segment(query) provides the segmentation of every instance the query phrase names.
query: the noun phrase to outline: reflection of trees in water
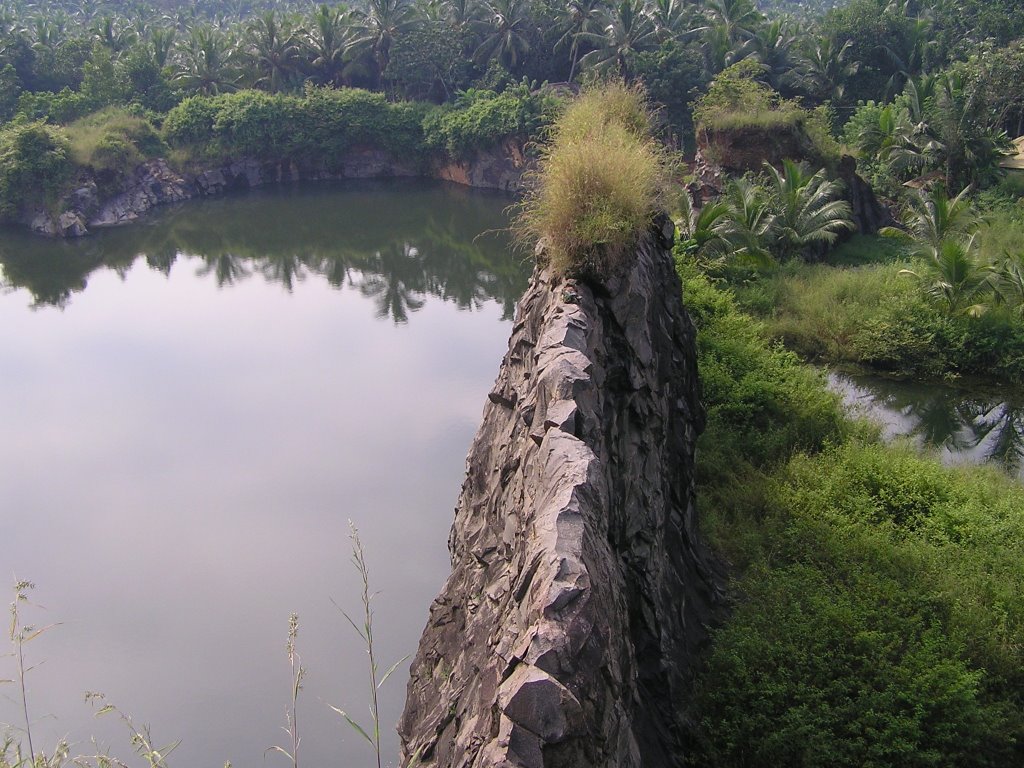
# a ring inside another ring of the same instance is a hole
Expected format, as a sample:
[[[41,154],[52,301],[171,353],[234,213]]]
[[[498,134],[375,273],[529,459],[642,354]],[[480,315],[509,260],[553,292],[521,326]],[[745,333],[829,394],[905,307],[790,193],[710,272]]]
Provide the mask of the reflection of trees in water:
[[[980,460],[1002,463],[1012,472],[1020,473],[1024,466],[1024,405],[994,397],[974,394],[964,390],[941,386],[931,386],[880,379],[850,377],[854,386],[875,403],[897,413],[910,424],[908,435],[927,445],[942,448],[954,454],[973,454]]]
[[[424,192],[369,188],[369,194],[306,195],[285,193],[211,201],[170,211],[148,223],[119,230],[101,232],[77,242],[53,242],[15,232],[0,236],[0,263],[4,268],[0,288],[29,290],[37,305],[65,306],[75,292],[83,291],[93,271],[112,268],[124,276],[141,256],[150,267],[166,275],[180,261],[199,259],[198,276],[212,278],[223,288],[257,274],[290,290],[308,275],[318,275],[335,287],[354,286],[377,303],[378,315],[403,324],[431,295],[470,311],[496,299],[509,319],[526,283],[528,268],[499,237],[477,235],[506,226],[496,202],[462,197],[454,202],[443,191]]]
[[[247,268],[243,260],[229,253],[223,253],[206,257],[196,256],[204,261],[204,264],[197,269],[196,274],[201,277],[213,275],[219,288],[232,285],[243,280],[252,274],[251,270]]]
[[[1008,402],[1002,402],[991,408],[980,416],[974,423],[980,435],[980,440],[986,440],[986,459],[996,460],[1002,463],[1011,471],[1020,472],[1024,455],[1024,407]]]

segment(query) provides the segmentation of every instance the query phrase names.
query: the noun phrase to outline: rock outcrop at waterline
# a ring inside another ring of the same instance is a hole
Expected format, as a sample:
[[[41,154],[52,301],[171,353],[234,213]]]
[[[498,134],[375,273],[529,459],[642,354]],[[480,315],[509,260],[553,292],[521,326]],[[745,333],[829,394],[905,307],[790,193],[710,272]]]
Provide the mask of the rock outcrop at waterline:
[[[162,159],[148,161],[138,166],[127,178],[121,179],[114,192],[102,193],[95,177],[87,173],[62,200],[57,212],[44,208],[33,208],[22,212],[21,222],[36,233],[56,237],[80,237],[93,229],[121,225],[137,221],[155,207],[194,198],[215,196],[229,192],[289,182],[404,177],[434,178],[479,188],[513,192],[519,191],[528,162],[519,141],[507,139],[491,150],[478,150],[459,160],[440,155],[422,164],[394,157],[383,150],[371,147],[356,148],[338,164],[329,168],[322,163],[268,162],[247,158],[222,164],[190,174],[177,173]]]
[[[498,766],[529,768],[621,768],[676,765],[685,750],[683,713],[694,664],[719,597],[720,582],[696,532],[693,486],[694,444],[705,420],[699,400],[693,326],[683,308],[669,247],[672,229],[667,220],[645,240],[628,270],[593,287],[537,269],[519,306],[510,344],[467,461],[467,473],[450,537],[453,571],[434,603],[412,667],[405,712],[399,726],[405,762],[417,754],[422,765],[441,768]]]

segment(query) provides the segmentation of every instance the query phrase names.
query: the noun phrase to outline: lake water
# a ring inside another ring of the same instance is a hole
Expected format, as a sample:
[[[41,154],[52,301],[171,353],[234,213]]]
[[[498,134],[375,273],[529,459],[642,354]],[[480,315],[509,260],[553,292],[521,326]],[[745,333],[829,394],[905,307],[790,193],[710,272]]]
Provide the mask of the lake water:
[[[989,463],[999,464],[1024,481],[1024,401],[1005,391],[986,391],[947,385],[894,380],[881,377],[834,372],[828,374],[829,386],[842,395],[844,402],[853,413],[867,416],[880,422],[885,439],[908,438],[919,446],[936,451],[946,464]]]
[[[76,243],[56,243],[10,232],[0,234],[4,293],[0,294],[0,488],[0,575],[36,581],[29,621],[61,624],[26,647],[28,662],[45,662],[27,676],[36,748],[67,735],[77,753],[94,754],[93,734],[120,757],[130,756],[122,726],[109,716],[96,721],[81,696],[99,690],[162,743],[182,740],[168,763],[181,768],[287,766],[291,762],[266,748],[291,745],[284,730],[291,681],[285,645],[290,613],[299,614],[298,650],[307,674],[299,700],[300,766],[370,766],[371,750],[327,705],[340,706],[368,727],[366,653],[338,609],[359,613],[359,580],[350,562],[349,518],[359,527],[375,597],[376,651],[382,667],[414,651],[431,602],[449,571],[447,539],[468,448],[507,341],[514,304],[525,287],[529,267],[506,247],[505,197],[425,183],[402,181],[281,189],[182,205],[127,228],[99,233]],[[382,721],[387,763],[397,762],[396,722],[404,699],[407,661],[383,688]],[[0,721],[21,724],[17,692],[0,685]],[[11,677],[12,659],[0,657],[0,678]]]

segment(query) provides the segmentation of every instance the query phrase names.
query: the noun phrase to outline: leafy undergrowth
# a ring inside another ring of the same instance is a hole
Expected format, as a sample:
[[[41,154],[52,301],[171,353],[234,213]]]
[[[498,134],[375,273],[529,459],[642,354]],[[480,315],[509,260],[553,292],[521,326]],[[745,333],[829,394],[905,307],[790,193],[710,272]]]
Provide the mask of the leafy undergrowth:
[[[951,470],[905,446],[882,446],[872,428],[846,419],[820,376],[767,338],[762,325],[738,310],[730,294],[715,286],[691,264],[679,262],[685,300],[698,328],[699,361],[709,424],[698,446],[698,495],[703,530],[732,568],[733,615],[716,633],[690,709],[695,725],[690,763],[708,768],[723,766],[1016,766],[1024,760],[1024,489],[995,470]]]
[[[735,284],[735,295],[742,308],[763,320],[767,333],[804,358],[822,362],[852,364],[914,378],[953,378],[965,376],[1012,384],[1024,383],[1024,321],[1014,308],[993,306],[980,316],[950,313],[930,300],[907,270],[916,266],[884,242],[872,253],[871,240],[859,240],[836,252],[852,267],[792,261],[760,275],[749,274]]]

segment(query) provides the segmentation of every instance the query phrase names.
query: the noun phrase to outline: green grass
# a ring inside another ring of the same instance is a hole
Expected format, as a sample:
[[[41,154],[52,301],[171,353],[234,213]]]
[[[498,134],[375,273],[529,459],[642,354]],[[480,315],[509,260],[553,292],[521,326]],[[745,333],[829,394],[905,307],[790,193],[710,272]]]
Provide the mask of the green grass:
[[[520,241],[528,245],[543,239],[551,266],[557,273],[601,278],[621,269],[642,234],[649,228],[656,213],[661,209],[669,173],[665,151],[649,135],[650,120],[643,92],[616,82],[589,90],[569,106],[553,126],[549,143],[542,149],[539,169],[521,206],[516,226]]]
[[[915,264],[900,260],[899,250],[876,250],[872,240],[853,241],[850,250],[840,254],[842,260],[861,265],[849,267],[791,262],[764,273],[728,274],[739,306],[764,322],[767,334],[807,360],[835,364],[849,364],[920,379],[951,379],[964,376],[993,382],[1018,385],[1024,381],[1024,323],[1019,314],[1004,308],[993,308],[980,317],[952,315],[930,301],[913,277],[900,271]],[[1002,239],[1009,228],[995,225],[991,235]],[[989,239],[990,248],[1004,247],[998,239]]]
[[[96,170],[123,174],[128,173],[145,160],[165,155],[167,148],[154,128],[145,118],[133,115],[123,108],[110,107],[71,123],[64,128],[69,141],[71,157],[76,164]]]
[[[858,234],[841,243],[828,254],[827,258],[828,264],[836,266],[860,266],[870,264],[888,263],[903,260],[905,256],[905,248],[895,240],[874,235]]]

